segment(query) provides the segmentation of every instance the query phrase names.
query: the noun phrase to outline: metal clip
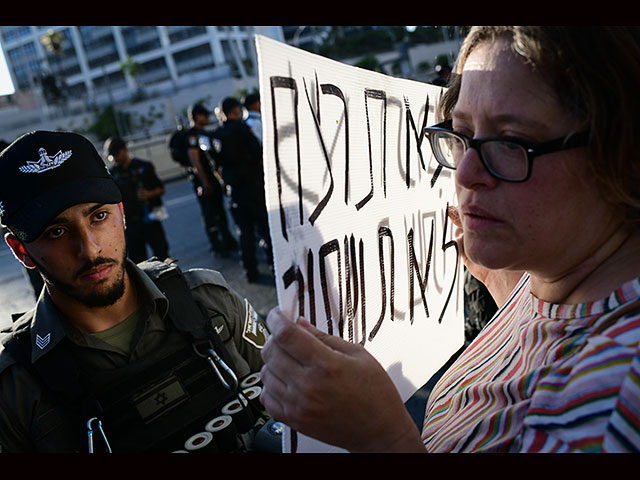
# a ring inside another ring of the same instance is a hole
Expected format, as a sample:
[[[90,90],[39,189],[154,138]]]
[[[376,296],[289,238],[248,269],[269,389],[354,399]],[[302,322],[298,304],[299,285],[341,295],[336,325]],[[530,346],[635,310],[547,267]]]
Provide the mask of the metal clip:
[[[238,381],[237,377],[233,371],[222,359],[215,351],[210,340],[209,343],[209,347],[204,355],[199,352],[195,344],[192,345],[195,352],[201,357],[206,358],[215,373],[225,388],[234,392],[238,389]],[[216,363],[221,366],[231,379],[232,386],[226,381],[217,367]]]
[[[107,453],[112,453],[108,440],[104,431],[102,427],[102,423],[97,417],[93,417],[87,421],[88,441],[88,449],[89,453],[94,453],[93,436],[93,429],[91,425],[94,421],[98,421],[98,429],[101,434],[107,449]]]

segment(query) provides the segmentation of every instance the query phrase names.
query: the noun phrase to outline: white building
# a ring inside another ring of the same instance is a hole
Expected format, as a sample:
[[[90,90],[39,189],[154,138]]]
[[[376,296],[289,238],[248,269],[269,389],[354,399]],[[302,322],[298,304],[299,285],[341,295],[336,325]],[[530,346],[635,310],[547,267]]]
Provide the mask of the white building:
[[[0,26],[0,42],[16,91],[13,95],[0,97],[0,140],[11,141],[28,131],[39,129],[79,131],[100,144],[99,136],[91,133],[90,127],[96,123],[99,112],[107,107],[117,108],[116,129],[111,135],[120,135],[131,141],[135,148],[144,149],[141,156],[154,159],[160,172],[167,175],[175,173],[175,164],[168,158],[165,138],[176,126],[177,117],[185,123],[187,107],[198,100],[213,109],[225,96],[237,96],[239,91],[250,91],[258,88],[256,56],[253,35],[259,34],[303,48],[321,43],[330,27],[272,26]],[[425,60],[433,64],[437,55],[457,52],[458,42],[443,43],[410,47],[403,58],[410,63],[415,80],[428,81],[431,74],[417,75],[417,65]],[[64,102],[57,104],[47,97],[42,79],[50,74],[63,81]],[[40,40],[52,30],[62,35],[61,50],[57,55],[50,52]],[[131,60],[143,68],[137,76],[127,75],[121,66]],[[378,53],[381,62],[390,65],[399,57],[398,51]],[[359,58],[342,60],[346,63],[356,63]]]
[[[229,77],[232,69],[241,76],[256,62],[252,36],[255,32],[283,41],[282,29],[278,26],[33,26],[0,26],[1,44],[17,89],[22,90],[35,86],[33,79],[48,72],[59,75],[64,81],[68,98],[82,98],[91,103],[100,104],[123,101],[135,96],[140,86],[152,94],[170,92],[212,80]],[[41,43],[41,38],[51,29],[63,35],[62,52],[58,55],[51,54]],[[142,73],[134,77],[125,74],[120,65],[131,57],[142,67]]]

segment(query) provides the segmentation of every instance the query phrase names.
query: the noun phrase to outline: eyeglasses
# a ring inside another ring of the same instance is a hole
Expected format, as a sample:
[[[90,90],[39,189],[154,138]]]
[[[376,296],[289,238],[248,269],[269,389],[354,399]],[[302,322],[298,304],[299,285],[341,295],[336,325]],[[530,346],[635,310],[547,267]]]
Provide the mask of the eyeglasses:
[[[429,140],[434,156],[440,165],[455,170],[468,149],[472,148],[476,150],[484,166],[490,174],[501,180],[511,182],[525,182],[530,176],[534,157],[567,149],[587,146],[588,132],[583,132],[567,137],[560,138],[541,143],[533,143],[511,138],[497,137],[482,139],[473,139],[452,130],[452,121],[448,120],[424,130]]]

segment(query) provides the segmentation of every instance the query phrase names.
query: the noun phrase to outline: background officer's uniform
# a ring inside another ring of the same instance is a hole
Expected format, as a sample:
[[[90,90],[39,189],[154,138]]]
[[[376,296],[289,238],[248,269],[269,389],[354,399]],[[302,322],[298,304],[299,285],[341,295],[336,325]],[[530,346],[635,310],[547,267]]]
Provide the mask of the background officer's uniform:
[[[162,182],[157,175],[151,162],[133,157],[128,167],[124,168],[116,164],[111,167],[110,171],[122,194],[123,204],[127,226],[125,232],[129,257],[135,262],[140,262],[148,258],[146,250],[146,243],[150,246],[153,253],[158,259],[163,260],[169,256],[169,247],[161,220],[149,217],[154,208],[162,206],[162,199],[159,197],[144,201],[138,197],[138,189],[152,190],[164,186]]]
[[[197,149],[201,164],[208,181],[212,188],[212,192],[208,196],[202,193],[203,182],[195,168],[191,169],[190,178],[201,208],[207,234],[213,251],[226,255],[230,254],[238,246],[230,230],[224,203],[224,187],[215,172],[215,168],[209,155],[200,146],[200,141],[205,141],[210,144],[211,139],[210,133],[193,126],[187,132],[185,150]]]
[[[236,224],[240,230],[240,243],[243,266],[246,272],[249,281],[256,281],[258,277],[256,246],[258,237],[262,238],[266,245],[265,250],[270,266],[273,266],[272,244],[269,227],[265,196],[264,175],[262,157],[262,149],[260,143],[246,123],[239,120],[226,120],[222,127],[216,130],[212,136],[221,142],[221,151],[216,158],[222,168],[222,176],[231,194],[231,213]]]

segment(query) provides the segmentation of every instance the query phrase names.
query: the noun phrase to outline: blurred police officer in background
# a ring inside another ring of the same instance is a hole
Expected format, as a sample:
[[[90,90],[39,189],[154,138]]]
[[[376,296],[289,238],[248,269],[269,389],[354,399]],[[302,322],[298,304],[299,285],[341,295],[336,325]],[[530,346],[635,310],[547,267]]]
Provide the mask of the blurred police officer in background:
[[[221,108],[224,118],[222,127],[215,130],[213,137],[221,141],[221,149],[218,162],[222,172],[222,176],[231,195],[231,211],[234,220],[240,231],[240,243],[243,265],[249,282],[258,282],[259,276],[256,248],[257,244],[256,234],[264,241],[265,249],[269,264],[273,266],[273,256],[265,198],[263,165],[261,144],[248,125],[243,120],[242,104],[236,99],[229,96],[222,101]]]
[[[253,134],[257,137],[262,146],[262,130],[261,107],[260,94],[254,93],[246,96],[243,103],[247,112],[246,123],[251,129]]]
[[[195,104],[188,111],[191,128],[186,132],[187,143],[186,147],[189,160],[192,166],[190,178],[192,182],[201,207],[206,230],[213,252],[228,257],[237,247],[237,242],[229,230],[228,220],[224,204],[224,190],[221,179],[217,171],[217,165],[212,157],[210,132],[206,131],[205,127],[210,123],[210,111],[200,104]]]
[[[150,246],[154,256],[161,260],[166,259],[169,255],[169,247],[162,223],[167,217],[162,201],[162,196],[165,192],[164,185],[158,176],[152,163],[148,161],[132,157],[125,141],[118,137],[112,137],[105,142],[104,149],[111,164],[110,171],[121,192],[127,225],[125,232],[129,257],[134,263],[138,263],[148,258],[146,244]]]

